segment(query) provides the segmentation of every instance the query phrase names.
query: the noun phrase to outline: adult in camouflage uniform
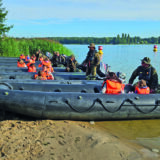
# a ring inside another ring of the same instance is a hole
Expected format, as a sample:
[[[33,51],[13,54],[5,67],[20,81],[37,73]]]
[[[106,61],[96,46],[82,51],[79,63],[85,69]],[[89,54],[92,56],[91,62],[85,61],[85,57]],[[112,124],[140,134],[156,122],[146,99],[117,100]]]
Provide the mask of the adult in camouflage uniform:
[[[69,72],[76,72],[77,70],[78,62],[76,60],[74,55],[70,55],[72,56],[68,57],[67,62],[67,66],[66,71]]]
[[[62,64],[65,63],[65,57],[60,55],[58,51],[55,51],[53,54],[53,56],[51,60],[51,61],[53,65],[53,67],[58,67]]]
[[[155,68],[153,67],[152,66],[150,63],[151,60],[149,59],[151,58],[145,57],[140,61],[142,61],[141,66],[140,66],[135,70],[134,71],[131,76],[129,80],[129,84],[133,84],[134,79],[138,76],[139,80],[143,80],[142,79],[146,81],[147,82],[147,86],[149,86],[152,94],[153,93],[156,91],[156,90],[158,86],[158,76]]]
[[[86,59],[83,61],[82,65],[87,65],[86,72],[86,79],[92,79],[92,80],[96,79],[96,73],[97,67],[100,63],[100,58],[99,54],[96,50],[95,48],[95,44],[93,43],[91,43],[89,47],[88,45],[89,51],[87,54],[87,55]],[[91,77],[90,75],[91,73]]]

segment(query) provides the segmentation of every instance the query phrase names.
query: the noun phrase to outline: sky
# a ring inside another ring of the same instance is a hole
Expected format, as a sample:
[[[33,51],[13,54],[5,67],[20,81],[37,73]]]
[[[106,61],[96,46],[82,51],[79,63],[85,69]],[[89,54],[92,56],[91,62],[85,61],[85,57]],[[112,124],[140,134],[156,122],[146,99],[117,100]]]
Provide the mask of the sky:
[[[6,23],[8,25],[15,25],[7,34],[8,36],[17,37],[24,37],[28,38],[35,37],[114,37],[118,35],[123,33],[130,34],[130,36],[139,36],[143,38],[154,37],[160,37],[160,0],[2,0],[3,6],[8,11]]]

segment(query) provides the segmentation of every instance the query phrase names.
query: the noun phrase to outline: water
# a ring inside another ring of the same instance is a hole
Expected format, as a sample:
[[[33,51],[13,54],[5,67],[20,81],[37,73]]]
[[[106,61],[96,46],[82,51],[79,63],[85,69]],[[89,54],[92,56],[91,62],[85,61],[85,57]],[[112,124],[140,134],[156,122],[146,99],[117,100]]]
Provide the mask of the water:
[[[158,52],[153,52],[153,45],[102,45],[103,47],[103,61],[111,66],[111,70],[114,72],[120,71],[125,73],[127,82],[128,82],[129,79],[133,71],[140,65],[141,65],[141,59],[145,58],[143,57],[148,57],[152,60],[151,61],[152,66],[156,68],[158,74],[159,73],[160,73],[160,45],[158,45]],[[82,63],[86,56],[88,51],[88,45],[64,45],[68,48],[73,51],[79,63]],[[98,49],[98,46],[95,47]],[[160,75],[159,74],[159,77],[160,79]]]
[[[158,52],[153,52],[153,45],[103,45],[103,61],[111,66],[111,70],[117,72],[115,71],[120,71],[126,73],[126,80],[128,81],[133,71],[140,65],[141,65],[141,59],[142,59],[147,56],[151,59],[151,62],[152,66],[156,68],[159,77],[160,79],[160,45],[158,45]],[[112,121],[100,122],[96,122],[96,126],[100,127],[115,136],[120,138],[124,138],[135,143],[137,143],[151,150],[154,149],[158,149],[160,152],[160,120],[130,120],[126,121]],[[80,64],[86,57],[88,50],[88,45],[64,45],[68,48],[72,50],[76,57],[76,58]],[[98,46],[95,47],[98,49]]]

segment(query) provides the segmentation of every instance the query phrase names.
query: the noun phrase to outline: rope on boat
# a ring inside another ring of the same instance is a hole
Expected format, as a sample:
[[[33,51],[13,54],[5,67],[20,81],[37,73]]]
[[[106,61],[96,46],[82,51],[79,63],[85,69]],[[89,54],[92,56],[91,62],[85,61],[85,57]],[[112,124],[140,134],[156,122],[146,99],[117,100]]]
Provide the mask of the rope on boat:
[[[159,105],[158,104],[160,103],[156,103],[156,104],[153,108],[148,111],[146,111],[146,112],[137,107],[137,105],[130,99],[125,99],[119,107],[114,110],[110,111],[112,110],[107,109],[107,107],[103,104],[101,99],[98,98],[94,100],[92,105],[88,108],[87,109],[82,111],[82,110],[75,109],[69,102],[69,100],[67,99],[64,101],[71,109],[77,112],[82,113],[90,111],[92,109],[93,109],[94,106],[97,101],[107,112],[111,113],[115,113],[119,111],[124,105],[125,102],[129,102],[135,109],[141,113],[146,114],[148,114],[154,111]]]

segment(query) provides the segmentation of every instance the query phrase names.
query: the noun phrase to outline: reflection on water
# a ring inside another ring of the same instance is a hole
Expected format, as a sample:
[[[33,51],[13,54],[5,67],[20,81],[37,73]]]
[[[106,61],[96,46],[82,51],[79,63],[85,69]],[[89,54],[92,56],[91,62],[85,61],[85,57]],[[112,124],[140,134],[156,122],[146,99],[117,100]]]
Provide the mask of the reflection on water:
[[[130,140],[139,144],[146,147],[151,149],[156,148],[160,150],[160,120],[131,120],[127,121],[114,121],[96,122],[96,124],[97,126],[105,130],[115,136],[120,138],[124,138]]]

